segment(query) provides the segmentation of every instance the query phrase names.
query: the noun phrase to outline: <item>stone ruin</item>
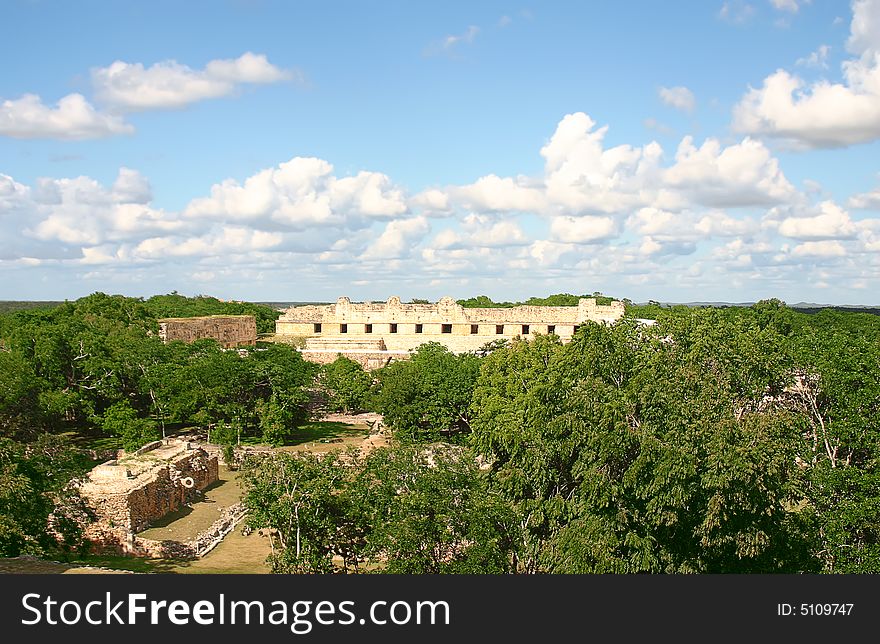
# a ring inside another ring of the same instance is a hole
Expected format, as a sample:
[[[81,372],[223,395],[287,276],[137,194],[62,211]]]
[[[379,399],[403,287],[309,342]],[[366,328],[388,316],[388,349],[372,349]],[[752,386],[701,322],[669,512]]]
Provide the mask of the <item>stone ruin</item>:
[[[340,354],[358,362],[367,369],[377,368],[396,360],[406,359],[415,348],[427,342],[439,342],[455,353],[474,351],[495,340],[518,337],[529,338],[533,334],[555,334],[564,342],[569,342],[581,324],[592,323],[614,323],[625,315],[625,304],[614,300],[608,305],[600,305],[595,298],[581,298],[576,306],[518,306],[507,308],[464,308],[450,297],[444,297],[434,304],[404,303],[395,296],[382,303],[353,303],[346,297],[340,297],[335,304],[290,307],[276,322],[275,340],[283,342],[305,339],[301,354],[305,359],[321,364],[331,362]]]
[[[241,346],[255,346],[257,337],[256,320],[253,315],[234,315],[230,316],[214,315],[210,316],[177,318],[166,318],[158,320],[159,326],[159,337],[165,343],[176,340],[190,343],[198,339],[211,338],[216,340],[224,348],[235,348]]]
[[[203,490],[218,480],[218,458],[189,442],[177,439],[167,439],[148,444],[130,455],[98,465],[89,473],[89,480],[81,486],[80,493],[95,512],[97,519],[85,532],[95,551],[142,556],[184,556],[194,554],[187,545],[176,542],[160,542],[137,537],[136,533],[146,528],[153,522],[199,498]],[[221,518],[220,522],[235,524],[241,512],[239,508]],[[212,541],[199,535],[198,541]]]

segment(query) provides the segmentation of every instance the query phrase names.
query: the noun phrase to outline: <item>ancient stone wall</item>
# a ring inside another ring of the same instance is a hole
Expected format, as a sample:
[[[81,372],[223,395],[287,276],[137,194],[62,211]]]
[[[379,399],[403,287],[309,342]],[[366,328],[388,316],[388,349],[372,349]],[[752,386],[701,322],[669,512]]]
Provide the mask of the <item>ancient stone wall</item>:
[[[86,530],[86,537],[94,543],[97,550],[128,553],[132,551],[134,533],[145,528],[152,522],[194,500],[200,491],[218,480],[218,459],[184,441],[167,440],[149,449],[118,460],[110,461],[93,468],[88,481],[81,486],[80,492],[95,512],[97,521]]]
[[[607,306],[598,304],[594,298],[582,298],[576,306],[557,307],[523,306],[508,308],[464,308],[449,297],[445,297],[435,304],[404,304],[395,296],[382,303],[354,303],[342,296],[334,305],[291,307],[276,321],[276,338],[282,341],[287,337],[306,338],[302,357],[320,363],[331,362],[339,353],[365,364],[379,364],[398,354],[408,353],[426,342],[439,342],[455,353],[477,350],[493,340],[552,333],[560,337],[563,342],[568,342],[582,323],[611,323],[624,316],[624,304],[616,300]]]
[[[215,547],[231,531],[246,514],[246,510],[242,504],[235,504],[223,510],[219,519],[208,528],[200,533],[195,538],[185,541],[148,539],[135,535],[131,535],[128,546],[128,553],[136,556],[158,558],[193,559],[202,557]]]
[[[159,335],[163,342],[178,340],[189,343],[199,339],[210,338],[217,340],[224,348],[233,348],[245,345],[252,346],[256,344],[256,321],[254,316],[246,315],[238,316],[210,316],[183,318],[167,318],[159,320]]]

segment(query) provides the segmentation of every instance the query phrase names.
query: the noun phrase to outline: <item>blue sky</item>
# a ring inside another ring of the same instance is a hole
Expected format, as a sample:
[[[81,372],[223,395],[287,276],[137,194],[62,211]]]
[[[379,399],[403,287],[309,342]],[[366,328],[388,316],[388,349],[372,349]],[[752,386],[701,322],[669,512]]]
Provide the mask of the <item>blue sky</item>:
[[[600,291],[631,299],[748,301],[767,297],[835,303],[880,304],[880,0],[831,1],[779,0],[599,3],[419,2],[55,2],[24,0],[5,3],[0,53],[9,63],[0,77],[0,299],[71,299],[97,290],[139,296],[172,291],[256,300],[367,299],[488,295],[500,300],[550,293]]]

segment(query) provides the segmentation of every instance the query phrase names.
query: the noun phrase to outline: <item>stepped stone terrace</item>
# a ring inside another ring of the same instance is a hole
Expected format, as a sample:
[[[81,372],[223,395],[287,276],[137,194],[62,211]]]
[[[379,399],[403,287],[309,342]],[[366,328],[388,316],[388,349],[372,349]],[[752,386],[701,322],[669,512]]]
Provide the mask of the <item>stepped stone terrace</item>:
[[[335,304],[290,307],[276,322],[276,340],[304,338],[303,357],[318,363],[332,362],[340,353],[374,369],[394,359],[404,359],[418,346],[431,341],[441,343],[456,354],[476,350],[492,340],[552,333],[560,337],[563,342],[569,341],[580,325],[587,323],[612,323],[624,316],[624,302],[614,301],[609,305],[599,305],[594,298],[581,298],[577,306],[520,306],[509,308],[464,308],[449,297],[444,297],[435,304],[404,304],[395,296],[382,303],[353,303],[346,297],[340,297]]]

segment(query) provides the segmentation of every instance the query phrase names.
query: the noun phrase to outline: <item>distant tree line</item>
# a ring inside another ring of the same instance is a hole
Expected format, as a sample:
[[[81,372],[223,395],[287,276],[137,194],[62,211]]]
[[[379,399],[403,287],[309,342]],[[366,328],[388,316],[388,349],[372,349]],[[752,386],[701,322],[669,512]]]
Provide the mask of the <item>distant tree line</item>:
[[[489,296],[481,295],[466,299],[457,300],[458,304],[465,308],[510,308],[523,305],[534,306],[577,306],[580,298],[595,298],[598,305],[608,305],[615,299],[597,292],[587,295],[574,295],[566,293],[556,294],[545,297],[531,297],[521,302],[495,302]]]

